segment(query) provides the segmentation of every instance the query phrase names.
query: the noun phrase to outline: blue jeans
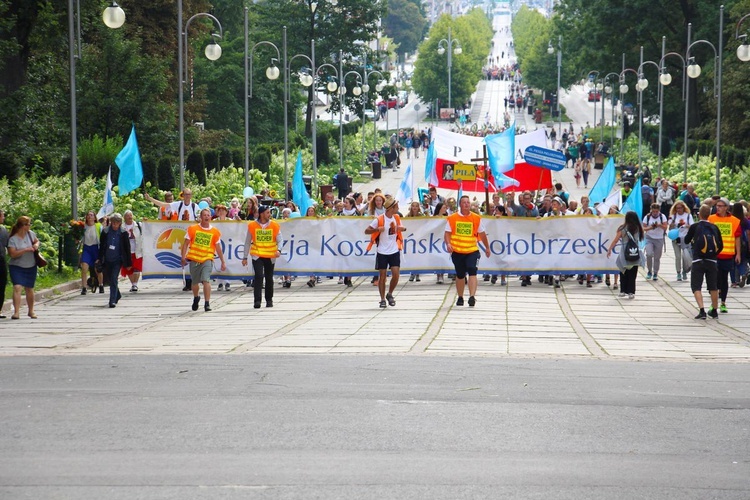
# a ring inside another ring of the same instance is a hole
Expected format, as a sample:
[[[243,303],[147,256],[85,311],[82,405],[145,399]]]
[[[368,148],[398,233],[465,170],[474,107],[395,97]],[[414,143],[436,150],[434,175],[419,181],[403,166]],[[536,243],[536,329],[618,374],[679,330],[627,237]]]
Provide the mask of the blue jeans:
[[[115,262],[106,262],[104,266],[104,273],[109,282],[110,295],[109,300],[109,304],[116,304],[121,296],[118,286],[119,277],[121,269],[121,261]]]

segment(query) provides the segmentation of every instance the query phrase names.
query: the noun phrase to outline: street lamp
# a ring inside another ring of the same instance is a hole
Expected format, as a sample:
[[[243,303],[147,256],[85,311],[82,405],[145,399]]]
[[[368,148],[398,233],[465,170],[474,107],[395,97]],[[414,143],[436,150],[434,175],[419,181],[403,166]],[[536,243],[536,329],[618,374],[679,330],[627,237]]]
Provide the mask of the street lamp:
[[[178,31],[178,73],[179,77],[178,88],[179,112],[179,142],[180,164],[180,190],[184,191],[185,150],[184,139],[184,86],[187,82],[187,70],[188,52],[187,36],[190,23],[195,19],[201,17],[206,17],[210,19],[219,27],[219,34],[212,34],[212,42],[205,49],[205,55],[210,60],[217,60],[221,55],[221,48],[215,41],[216,37],[221,38],[223,35],[223,30],[220,22],[216,17],[208,13],[199,13],[194,15],[187,20],[183,30],[183,0],[178,0],[178,23],[177,27]]]
[[[715,59],[714,72],[714,96],[717,100],[716,150],[715,185],[716,193],[720,193],[720,166],[721,108],[722,78],[722,60],[721,56],[723,49],[723,14],[724,8],[722,4],[720,9],[718,50],[714,44],[706,40],[698,40],[691,42],[692,23],[688,23],[687,46],[685,60],[687,64],[686,73],[689,78],[685,78],[685,92],[686,98],[684,150],[684,166],[683,179],[686,183],[687,177],[687,150],[688,122],[688,107],[689,99],[688,95],[689,83],[690,78],[694,79],[699,77],[701,73],[701,68],[690,54],[691,49],[698,44],[705,44],[711,47],[714,52]]]
[[[70,85],[71,143],[71,210],[73,220],[78,218],[78,193],[77,139],[77,114],[76,91],[76,61],[82,57],[81,48],[80,7],[79,3],[72,0],[68,0],[68,18]],[[119,28],[125,23],[125,12],[114,1],[104,10],[102,15],[104,24],[113,30]]]
[[[586,87],[590,90],[595,90],[594,107],[594,111],[593,128],[596,129],[596,116],[597,118],[596,105],[597,102],[596,97],[596,91],[600,89],[601,85],[602,84],[598,83],[600,72],[595,70],[593,70],[588,72],[587,79]],[[595,75],[593,80],[590,79],[592,74]],[[601,100],[601,93],[599,93],[599,97]]]
[[[381,78],[376,86],[376,89],[379,93],[384,87],[383,81],[384,79],[383,74],[376,70],[368,72],[367,69],[367,53],[364,42],[360,41],[355,41],[354,44],[362,48],[363,56],[363,82],[361,88],[363,95],[362,118],[362,170],[365,170],[365,162],[366,158],[365,153],[365,122],[366,118],[365,111],[367,107],[368,97],[368,93],[370,89],[369,82],[369,77],[375,74]],[[374,145],[377,137],[377,131],[375,121],[373,121],[374,134]],[[358,94],[354,91],[355,96]],[[375,145],[373,149],[377,149]]]
[[[448,108],[452,108],[451,101],[452,54],[459,55],[463,52],[458,39],[453,39],[452,36],[451,26],[448,29],[448,39],[441,39],[438,43],[438,47],[437,51],[440,56],[446,53],[446,46],[447,48],[447,58],[448,80]]]
[[[739,35],[739,30],[742,24],[750,15],[749,13],[741,18],[738,22],[736,26],[736,33],[735,38],[743,42],[738,46],[736,53],[739,60],[743,62],[747,62],[750,61],[750,45],[747,44],[747,34]]]
[[[644,66],[650,64],[656,66],[657,72],[660,71],[660,65],[652,61],[643,61],[643,45],[640,48],[640,63],[637,70],[638,74],[638,81],[636,85],[636,89],[638,93],[639,117],[639,128],[638,151],[638,164],[639,168],[642,168],[642,137],[643,115],[643,93],[648,86],[649,82],[645,77],[643,70]],[[657,90],[657,98],[659,103],[661,104],[661,93]],[[661,113],[660,115],[660,122],[661,120]]]
[[[667,57],[672,56],[678,57],[682,63],[683,74],[682,91],[682,99],[687,107],[686,84],[687,79],[683,76],[686,74],[686,65],[685,60],[680,53],[673,52],[665,53],[666,37],[662,37],[662,56],[659,63],[660,72],[659,77],[659,99],[660,107],[659,118],[660,116],[659,131],[658,160],[658,177],[661,177],[662,171],[662,143],[663,121],[664,87],[670,85],[672,80],[671,75],[667,72],[664,64]],[[684,173],[683,182],[686,182],[686,167]]]
[[[611,141],[610,146],[613,147],[614,145],[615,113],[615,108],[613,90],[613,86],[609,83],[610,77],[614,76],[619,78],[619,73],[610,72],[603,78],[604,84],[604,92],[610,96],[611,104]],[[604,117],[604,108],[603,97],[602,99],[602,141],[603,139]]]
[[[562,121],[562,116],[560,112],[560,97],[561,73],[562,51],[562,35],[559,35],[558,39],[557,56],[557,86],[556,90],[557,94],[556,103],[556,110],[558,117],[559,124],[558,135],[562,137],[561,125]],[[547,49],[549,55],[553,54],[555,50],[550,41]]]
[[[351,75],[355,75],[359,85],[356,84],[352,89],[352,93],[355,97],[361,95],[361,86],[362,79],[358,72],[354,71],[343,72],[343,53],[340,49],[339,54],[339,73],[340,77],[338,98],[339,100],[339,139],[340,161],[340,169],[343,169],[343,110],[346,93],[346,78]]]
[[[626,84],[625,77],[628,72],[633,73],[638,79],[639,74],[636,70],[629,68],[624,68],[624,53],[623,55],[623,69],[619,75],[619,83],[620,100],[622,111],[621,115],[623,122],[623,136],[621,142],[621,148],[620,157],[622,158],[624,151],[625,140],[624,133],[624,120],[628,119],[622,106],[623,99],[623,95],[628,93],[630,87]]]

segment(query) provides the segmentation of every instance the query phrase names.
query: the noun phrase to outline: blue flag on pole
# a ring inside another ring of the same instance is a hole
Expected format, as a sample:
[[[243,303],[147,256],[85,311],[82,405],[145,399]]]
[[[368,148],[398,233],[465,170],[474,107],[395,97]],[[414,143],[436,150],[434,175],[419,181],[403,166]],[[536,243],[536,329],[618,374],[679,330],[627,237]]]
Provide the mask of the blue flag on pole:
[[[435,144],[433,139],[429,145],[425,162],[425,179],[429,186],[437,186],[439,181],[437,177],[436,169],[437,155],[435,149]]]
[[[110,165],[107,177],[106,186],[103,200],[103,204],[99,211],[97,215],[97,219],[100,219],[114,212],[114,205],[112,193],[111,167]]]
[[[308,193],[304,184],[303,176],[302,157],[301,151],[299,150],[292,184],[293,200],[296,205],[297,205],[301,215],[305,216],[309,207],[313,205],[313,202]]]
[[[640,176],[634,186],[631,193],[623,204],[621,211],[624,214],[631,210],[637,213],[640,221],[643,217],[643,209],[642,186]]]
[[[591,205],[602,202],[610,196],[610,192],[615,184],[615,179],[616,175],[613,157],[610,157],[605,168],[604,169],[589,193],[589,197]]]
[[[515,121],[511,127],[498,134],[493,134],[485,137],[485,143],[487,147],[487,151],[488,161],[495,184],[498,188],[503,189],[512,186],[519,186],[520,182],[505,175],[505,172],[515,169]]]
[[[143,180],[143,170],[136,135],[135,125],[133,124],[130,136],[125,146],[119,153],[115,159],[115,162],[120,169],[118,184],[120,196],[138,188],[141,184]]]
[[[401,183],[395,197],[399,204],[405,207],[409,203],[413,200],[413,174],[412,161],[408,164]]]

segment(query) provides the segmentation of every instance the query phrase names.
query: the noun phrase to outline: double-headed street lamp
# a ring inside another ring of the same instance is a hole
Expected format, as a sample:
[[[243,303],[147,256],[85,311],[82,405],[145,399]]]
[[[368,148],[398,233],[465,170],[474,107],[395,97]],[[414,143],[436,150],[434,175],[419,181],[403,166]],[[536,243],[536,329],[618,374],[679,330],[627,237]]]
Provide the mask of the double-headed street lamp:
[[[603,86],[599,78],[600,72],[596,70],[588,71],[586,87],[590,90],[588,91],[595,90],[594,103],[594,117],[592,126],[595,130],[596,124],[597,113],[596,109],[597,97],[602,101],[602,109],[603,107],[603,101],[601,96],[601,92],[603,88]],[[594,76],[593,81],[591,78],[592,73]]]
[[[219,28],[219,33],[212,33],[212,42],[206,46],[204,53],[208,59],[214,61],[221,57],[221,47],[216,43],[215,38],[222,38],[223,34],[223,30],[220,22],[216,17],[208,13],[199,13],[194,15],[188,19],[183,28],[183,0],[178,0],[178,22],[177,26],[178,32],[178,73],[179,77],[178,89],[179,111],[179,142],[180,164],[180,191],[184,190],[185,153],[184,136],[184,87],[187,83],[187,72],[188,50],[187,37],[189,26],[194,19],[201,17],[206,17],[212,20]]]
[[[560,112],[560,97],[561,73],[562,51],[562,35],[559,35],[558,39],[557,54],[557,66],[556,109],[558,117],[558,135],[562,138],[562,116]],[[547,49],[549,55],[554,54],[555,50],[550,41]]]
[[[636,90],[638,93],[639,119],[638,159],[638,164],[639,168],[642,168],[642,137],[643,115],[643,93],[648,86],[649,83],[643,72],[644,66],[650,64],[656,67],[658,73],[660,70],[660,65],[652,61],[643,61],[643,45],[640,48],[640,63],[637,70],[638,74],[638,81],[636,85]],[[657,99],[661,104],[661,93],[657,91]],[[660,122],[661,120],[661,113],[660,115]]]
[[[365,111],[367,107],[368,95],[370,89],[369,82],[369,77],[374,74],[378,76],[379,80],[376,89],[379,93],[384,87],[383,83],[384,79],[383,74],[376,70],[367,72],[367,53],[364,42],[359,41],[355,41],[354,44],[362,48],[363,56],[363,76],[361,90],[363,95],[362,108],[362,170],[365,170],[366,161],[365,148],[365,122],[366,118]],[[373,120],[374,132],[374,145],[377,139],[377,130],[375,122]],[[377,149],[375,145],[373,149]]]
[[[689,116],[689,79],[694,79],[700,77],[701,69],[690,54],[691,49],[698,44],[705,44],[711,47],[714,52],[715,59],[714,72],[714,96],[717,100],[716,148],[715,186],[716,194],[720,193],[720,165],[721,109],[722,77],[722,60],[721,56],[723,48],[723,5],[720,10],[718,50],[713,43],[706,40],[691,41],[692,23],[688,23],[687,42],[687,48],[685,57],[686,67],[686,73],[689,78],[685,78],[685,93],[686,99],[685,103],[684,143],[683,154],[684,158],[683,177],[683,182],[687,181],[688,136]]]
[[[356,97],[361,95],[362,90],[360,86],[362,81],[361,75],[357,72],[352,70],[344,73],[343,62],[343,53],[340,49],[339,54],[339,69],[338,73],[340,77],[338,98],[339,104],[339,139],[340,161],[340,169],[344,168],[343,167],[343,110],[346,93],[346,78],[351,75],[355,76],[358,84],[352,88],[352,94]]]
[[[736,51],[737,56],[740,61],[745,62],[750,61],[750,45],[747,44],[747,33],[740,35],[739,32],[740,28],[743,22],[748,18],[750,18],[750,13],[741,18],[737,23],[736,28],[735,38],[742,41],[742,43],[738,47]]]
[[[612,72],[603,77],[604,85],[604,93],[610,96],[611,106],[611,139],[610,146],[614,146],[615,115],[615,109],[613,87],[610,83],[610,77],[617,77],[619,82],[619,73]],[[602,119],[602,139],[603,137],[603,132],[604,124],[603,126],[604,119]],[[602,117],[604,117],[604,106],[602,106]]]
[[[78,180],[77,157],[77,113],[76,90],[76,61],[82,57],[81,48],[80,5],[78,1],[68,0],[69,69],[70,84],[71,144],[71,210],[73,219],[78,219],[77,184]],[[119,29],[125,23],[125,12],[113,0],[111,5],[103,11],[102,18],[106,26],[112,29]]]
[[[621,114],[623,122],[623,136],[621,142],[621,146],[620,157],[622,158],[624,151],[625,140],[624,133],[624,120],[628,119],[625,112],[624,107],[622,107],[623,95],[629,91],[629,87],[626,83],[625,78],[627,73],[633,73],[639,79],[639,73],[635,70],[631,68],[624,68],[624,53],[623,55],[623,68],[619,75],[619,79],[620,83],[619,87],[621,108],[623,109]]]
[[[451,102],[452,68],[452,54],[459,55],[462,53],[462,49],[459,40],[452,38],[451,26],[448,29],[448,39],[441,39],[438,43],[438,47],[437,51],[439,55],[445,54],[447,48],[448,88],[448,108],[452,108]]]
[[[682,99],[687,107],[686,82],[686,63],[681,54],[674,52],[665,53],[666,47],[666,37],[662,37],[662,55],[659,64],[660,71],[659,78],[659,101],[660,105],[659,120],[660,118],[659,129],[658,160],[658,177],[662,176],[662,143],[663,121],[664,87],[669,85],[672,80],[671,75],[666,71],[665,62],[666,58],[671,56],[679,58],[682,64],[683,73],[682,94]],[[686,169],[684,175],[683,182],[686,182]]]

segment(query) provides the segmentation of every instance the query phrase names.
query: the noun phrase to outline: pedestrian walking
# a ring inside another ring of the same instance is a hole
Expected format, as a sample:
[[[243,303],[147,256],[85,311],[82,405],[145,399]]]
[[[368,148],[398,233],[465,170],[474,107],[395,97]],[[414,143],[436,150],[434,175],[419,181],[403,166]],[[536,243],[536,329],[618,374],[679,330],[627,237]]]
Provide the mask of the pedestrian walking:
[[[481,241],[485,248],[485,253],[488,259],[490,255],[490,249],[483,221],[478,214],[471,212],[471,202],[468,196],[462,196],[459,201],[459,210],[448,217],[445,228],[444,238],[447,250],[451,255],[451,259],[454,265],[456,277],[456,288],[458,296],[456,306],[463,306],[465,286],[468,280],[469,295],[468,304],[472,308],[476,302],[478,263],[480,254],[477,242]]]
[[[684,238],[685,243],[691,246],[693,256],[691,272],[691,288],[700,312],[694,319],[706,319],[708,315],[714,319],[718,318],[718,291],[717,276],[718,272],[717,263],[717,256],[723,249],[722,238],[718,227],[708,221],[711,211],[711,207],[707,205],[702,205],[699,210],[700,221],[690,226]],[[711,300],[711,308],[707,313],[704,308],[702,289],[704,278]]]
[[[244,256],[242,260],[242,265],[247,266],[248,252],[252,257],[252,261],[254,272],[254,308],[260,308],[262,296],[265,288],[265,295],[266,307],[273,307],[273,276],[276,259],[281,256],[281,251],[283,240],[279,224],[270,218],[270,210],[268,206],[261,205],[258,209],[258,219],[248,223],[248,229],[244,247]]]
[[[103,268],[104,279],[109,281],[110,294],[109,295],[109,308],[115,308],[121,297],[118,284],[121,268],[129,269],[132,268],[132,255],[130,247],[130,240],[128,232],[122,227],[123,218],[121,214],[115,213],[109,217],[109,225],[101,229],[98,258],[94,265],[101,264]]]
[[[642,253],[640,250],[640,243],[644,238],[644,234],[643,227],[638,219],[638,214],[634,211],[628,211],[625,215],[625,220],[624,224],[620,226],[607,251],[607,257],[611,256],[612,251],[617,244],[620,243],[620,247],[616,262],[617,266],[620,271],[620,290],[619,297],[623,298],[634,299],[636,291],[636,279],[638,272],[638,267],[641,263],[642,259]]]
[[[367,248],[368,252],[375,245],[377,246],[376,261],[376,269],[379,275],[377,283],[380,296],[379,308],[394,307],[396,303],[393,293],[399,281],[401,252],[403,248],[403,232],[407,229],[401,225],[400,217],[398,213],[398,203],[395,198],[388,198],[384,203],[385,213],[376,217],[365,230],[365,234],[370,235],[371,240]],[[391,271],[391,280],[388,287],[388,292],[386,295],[386,284],[387,274],[389,267]]]
[[[208,207],[200,211],[198,224],[188,227],[182,247],[182,264],[183,268],[189,261],[193,297],[192,310],[197,311],[200,300],[200,284],[203,283],[204,301],[204,308],[206,312],[211,311],[210,303],[211,287],[211,275],[213,271],[214,254],[218,255],[221,262],[221,272],[226,271],[226,264],[220,243],[221,233],[217,228],[211,225],[211,211]]]

